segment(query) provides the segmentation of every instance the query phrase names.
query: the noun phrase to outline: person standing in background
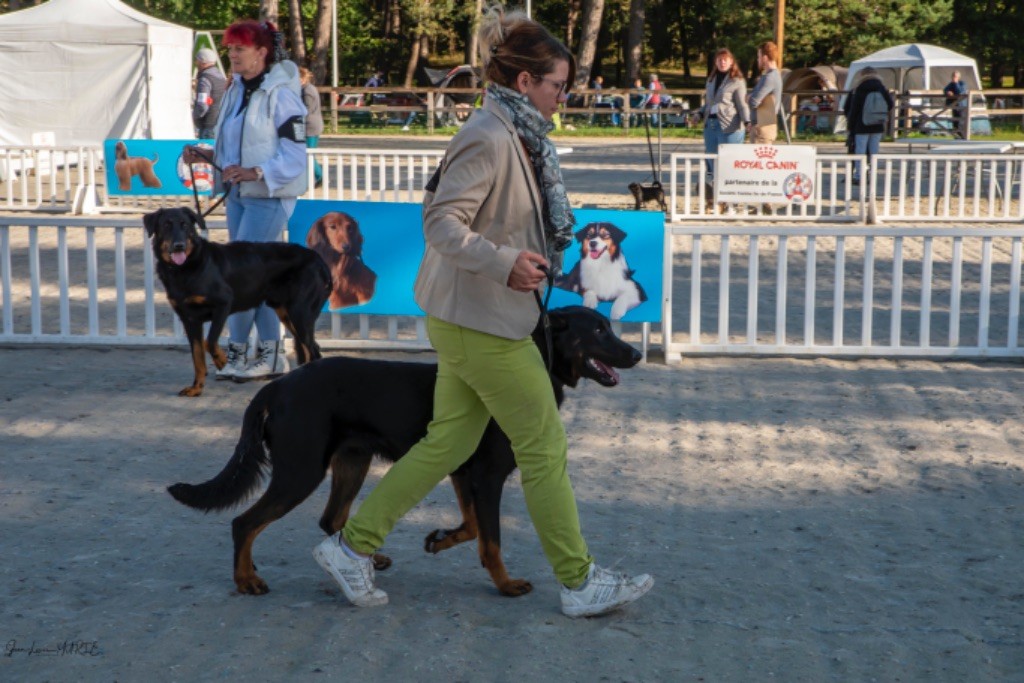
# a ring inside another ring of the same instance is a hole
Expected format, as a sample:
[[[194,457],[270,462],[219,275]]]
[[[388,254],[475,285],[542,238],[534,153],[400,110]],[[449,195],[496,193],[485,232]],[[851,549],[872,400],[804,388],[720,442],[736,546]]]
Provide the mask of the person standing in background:
[[[778,114],[781,108],[783,87],[781,75],[777,67],[778,49],[774,42],[768,41],[758,47],[757,56],[758,65],[762,72],[760,79],[749,97],[749,105],[754,111],[753,122],[751,126],[751,141],[756,144],[774,144],[778,131]]]
[[[965,131],[961,131],[961,126],[962,116],[961,111],[966,101],[967,87],[965,83],[961,80],[961,73],[958,71],[953,71],[951,75],[951,82],[945,86],[943,93],[946,98],[946,106],[951,109],[953,129],[954,134],[962,138],[965,137]]]
[[[746,127],[750,121],[750,113],[746,99],[747,91],[746,84],[730,50],[726,48],[719,48],[713,58],[713,68],[707,80],[705,94],[703,139],[706,153],[710,155],[717,155],[720,144],[740,144],[744,141]],[[714,161],[708,158],[705,184],[709,186],[705,208],[710,210],[713,204]],[[723,205],[722,212],[727,209]]]
[[[197,68],[196,85],[196,96],[193,106],[192,116],[198,139],[212,139],[220,108],[222,98],[226,87],[226,79],[217,64],[217,56],[215,50],[208,48],[203,48],[196,53],[195,62]]]
[[[225,92],[215,130],[214,155],[187,144],[181,157],[185,163],[216,163],[222,168],[221,179],[227,189],[225,207],[230,241],[279,242],[299,196],[307,191],[305,128],[306,107],[302,103],[298,66],[288,59],[283,47],[283,36],[271,22],[242,20],[229,25],[222,40],[230,59],[232,79]],[[229,340],[226,365],[216,372],[216,379],[240,382],[269,379],[289,371],[281,337],[281,323],[275,311],[265,303],[256,308],[235,313],[228,318]],[[254,324],[258,335],[258,347],[252,362],[247,362],[248,340]]]
[[[305,67],[299,67],[300,80],[302,87],[302,98],[307,110],[305,121],[306,145],[308,149],[314,149],[318,147],[319,137],[324,131],[324,122],[322,114],[320,94],[313,82],[313,73]],[[319,187],[322,182],[322,167],[314,157],[314,174],[315,186]]]
[[[869,167],[874,155],[879,152],[881,139],[886,127],[886,123],[894,106],[894,99],[880,79],[877,71],[870,66],[861,70],[857,75],[858,82],[852,93],[847,96],[843,105],[843,112],[846,117],[848,129],[853,137],[853,152],[858,155],[866,155]],[[865,119],[865,105],[871,93],[877,93],[885,102],[888,112],[884,120],[879,122]],[[852,181],[855,186],[861,183],[861,163],[856,161]]]

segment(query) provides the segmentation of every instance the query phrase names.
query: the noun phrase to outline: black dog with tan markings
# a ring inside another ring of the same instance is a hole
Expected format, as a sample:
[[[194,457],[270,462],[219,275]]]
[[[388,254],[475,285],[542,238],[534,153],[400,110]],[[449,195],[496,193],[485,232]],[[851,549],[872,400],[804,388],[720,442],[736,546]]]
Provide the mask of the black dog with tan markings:
[[[203,239],[198,232],[199,216],[189,208],[171,208],[144,215],[144,224],[151,241],[157,264],[156,269],[170,304],[183,324],[189,342],[195,372],[193,384],[181,390],[179,396],[201,396],[207,373],[205,353],[209,353],[218,370],[226,364],[226,355],[217,343],[229,314],[254,308],[263,303],[273,308],[294,339],[297,362],[301,364],[321,357],[314,335],[315,322],[331,290],[331,274],[323,260],[313,251],[296,244],[237,241],[222,245]],[[202,327],[204,322],[211,322],[204,344]]]
[[[344,525],[374,456],[393,462],[399,459],[424,435],[432,415],[437,365],[433,364],[336,357],[318,360],[270,383],[255,395],[244,414],[241,436],[229,462],[215,478],[198,485],[179,483],[168,487],[172,496],[183,504],[204,511],[223,510],[241,503],[255,491],[269,468],[271,479],[265,492],[254,505],[231,522],[234,545],[234,579],[239,593],[266,594],[268,585],[256,574],[251,551],[257,534],[310,496],[331,469],[332,491],[319,523],[325,534],[337,533]],[[481,562],[502,594],[516,597],[533,589],[528,581],[510,578],[501,557],[499,509],[504,483],[516,466],[509,440],[492,419],[471,459],[450,475],[464,520],[458,528],[432,531],[425,539],[425,551],[435,553],[476,538]],[[550,377],[559,406],[566,386],[573,387],[585,377],[609,388],[620,381],[614,368],[631,368],[642,358],[639,352],[614,334],[607,318],[593,310],[578,306],[550,310],[551,346]],[[532,334],[544,357],[548,353],[543,331],[540,325]],[[373,557],[376,569],[385,569],[392,561],[379,553]]]

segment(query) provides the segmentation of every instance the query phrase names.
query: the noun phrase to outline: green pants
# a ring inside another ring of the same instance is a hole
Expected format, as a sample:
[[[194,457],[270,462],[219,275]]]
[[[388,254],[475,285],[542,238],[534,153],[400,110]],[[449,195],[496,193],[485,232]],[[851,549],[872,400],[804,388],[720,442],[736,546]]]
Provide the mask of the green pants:
[[[581,535],[575,499],[567,473],[567,441],[550,382],[539,351],[531,339],[509,340],[427,317],[427,331],[439,358],[433,417],[425,437],[389,470],[341,531],[348,546],[361,553],[376,552],[399,519],[443,479],[472,456],[492,415],[509,438],[521,473],[526,504],[545,553],[559,582],[574,588],[584,582],[592,559]]]

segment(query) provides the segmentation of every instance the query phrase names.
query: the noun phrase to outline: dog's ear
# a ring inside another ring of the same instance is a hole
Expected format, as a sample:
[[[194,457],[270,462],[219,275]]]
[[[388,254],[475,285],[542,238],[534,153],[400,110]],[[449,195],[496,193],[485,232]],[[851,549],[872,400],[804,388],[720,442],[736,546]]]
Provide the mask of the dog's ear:
[[[322,245],[324,241],[324,221],[326,214],[314,222],[307,233],[306,240],[307,248],[316,249]]]
[[[150,237],[155,236],[160,217],[164,210],[159,208],[157,211],[147,214],[143,216],[144,225],[147,233]]]
[[[577,231],[574,235],[575,239],[579,242],[584,242],[586,238],[586,235],[590,228],[590,223],[584,227]]]
[[[606,224],[606,228],[613,238],[615,242],[620,243],[626,238],[627,234],[621,229],[615,225],[610,223]]]
[[[558,310],[549,310],[547,314],[552,331],[563,331],[568,328],[568,320],[566,315]]]
[[[191,221],[194,228],[198,227],[202,224],[202,220],[201,216],[192,209],[187,207],[182,207],[181,210],[186,213],[189,217]]]

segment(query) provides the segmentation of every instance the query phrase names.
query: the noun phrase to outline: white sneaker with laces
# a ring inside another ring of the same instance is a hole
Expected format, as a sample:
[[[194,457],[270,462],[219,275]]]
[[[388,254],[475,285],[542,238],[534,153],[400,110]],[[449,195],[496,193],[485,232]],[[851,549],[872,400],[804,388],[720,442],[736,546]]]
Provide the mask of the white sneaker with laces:
[[[571,589],[562,585],[561,590],[561,602],[563,614],[572,618],[596,616],[618,609],[640,598],[652,588],[654,581],[650,575],[644,574],[634,577],[612,572],[592,564],[586,581],[579,588]]]
[[[272,379],[288,372],[290,367],[284,351],[283,342],[277,341],[261,342],[257,345],[255,357],[251,363],[233,376],[234,381],[243,383],[247,381]]]
[[[245,343],[240,344],[233,342],[229,342],[227,352],[227,362],[223,368],[217,370],[215,374],[216,380],[230,380],[237,376],[238,373],[245,370],[248,345]]]
[[[340,535],[331,535],[314,548],[313,555],[320,566],[331,575],[341,588],[347,599],[354,605],[361,607],[367,607],[385,605],[388,601],[387,594],[374,586],[374,571],[372,558],[358,559],[352,557],[340,546]]]

